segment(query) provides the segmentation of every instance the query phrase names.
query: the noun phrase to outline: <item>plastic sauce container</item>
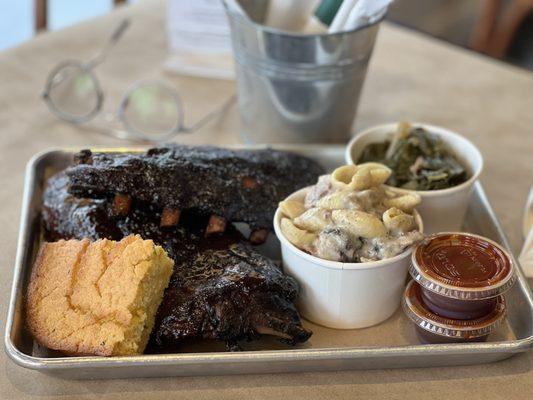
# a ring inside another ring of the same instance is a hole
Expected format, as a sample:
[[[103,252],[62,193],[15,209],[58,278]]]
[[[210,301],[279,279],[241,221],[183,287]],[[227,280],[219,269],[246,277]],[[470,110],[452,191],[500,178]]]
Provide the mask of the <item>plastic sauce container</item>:
[[[427,308],[422,297],[422,287],[412,280],[406,287],[402,304],[404,311],[407,316],[415,325],[417,335],[420,341],[425,344],[452,343],[479,342],[486,341],[489,334],[495,330],[505,318],[506,308],[504,297],[501,295],[495,298],[494,306],[489,313],[479,318],[469,320],[448,318],[437,315]]]
[[[439,233],[427,237],[415,248],[412,254],[412,261],[409,271],[414,280],[421,286],[421,300],[426,308],[433,313],[442,317],[461,320],[470,320],[483,317],[491,312],[499,302],[499,297],[513,285],[516,279],[513,262],[508,253],[493,241],[473,234],[463,233]]]

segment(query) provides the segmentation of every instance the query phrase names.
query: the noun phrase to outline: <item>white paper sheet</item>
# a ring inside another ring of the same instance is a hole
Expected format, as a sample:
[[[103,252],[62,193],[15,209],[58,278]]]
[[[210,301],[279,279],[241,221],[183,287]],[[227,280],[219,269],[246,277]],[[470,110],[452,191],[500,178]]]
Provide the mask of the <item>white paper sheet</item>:
[[[234,71],[229,26],[221,0],[168,0],[167,13],[167,25],[169,52],[169,57],[165,64],[165,69],[187,75],[215,78],[234,79]]]

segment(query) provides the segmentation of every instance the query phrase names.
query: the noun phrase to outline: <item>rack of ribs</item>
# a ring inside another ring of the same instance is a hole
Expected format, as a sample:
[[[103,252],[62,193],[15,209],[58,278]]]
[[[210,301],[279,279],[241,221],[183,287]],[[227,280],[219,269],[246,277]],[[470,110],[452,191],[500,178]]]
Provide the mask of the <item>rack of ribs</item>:
[[[239,349],[239,341],[256,339],[263,335],[272,335],[290,344],[294,344],[305,341],[311,336],[311,332],[302,327],[300,318],[293,304],[298,294],[298,287],[295,280],[283,274],[273,261],[261,255],[245,244],[239,242],[216,248],[209,246],[184,262],[177,267],[160,308],[153,336],[155,347],[167,348],[192,339],[212,339],[226,342],[229,350]]]
[[[191,339],[213,339],[225,342],[228,349],[235,350],[239,348],[239,342],[258,338],[262,335],[272,335],[289,344],[305,342],[312,333],[303,327],[294,303],[298,293],[298,285],[294,279],[283,274],[277,265],[251,248],[241,234],[230,224],[224,232],[205,237],[203,232],[209,216],[192,210],[182,213],[180,226],[160,226],[163,210],[150,204],[138,202],[127,215],[117,215],[112,208],[114,199],[108,198],[96,199],[75,197],[67,191],[70,179],[63,171],[48,179],[45,190],[42,217],[47,240],[94,238],[107,238],[117,240],[132,233],[136,233],[163,246],[175,262],[175,269],[159,310],[156,325],[152,333],[151,348],[158,352],[174,351]]]
[[[161,226],[177,225],[184,210],[194,209],[209,216],[206,235],[224,231],[227,222],[243,222],[249,224],[251,231],[250,241],[258,243],[263,242],[272,226],[272,218],[279,201],[298,189],[313,184],[324,171],[315,161],[297,154],[269,149],[257,150],[233,150],[210,147],[195,147],[177,145],[151,149],[144,153],[93,153],[89,150],[80,151],[75,158],[75,165],[67,169],[67,174],[70,180],[69,192],[78,197],[113,198],[113,208],[116,215],[129,215],[132,200],[149,203],[162,210]]]

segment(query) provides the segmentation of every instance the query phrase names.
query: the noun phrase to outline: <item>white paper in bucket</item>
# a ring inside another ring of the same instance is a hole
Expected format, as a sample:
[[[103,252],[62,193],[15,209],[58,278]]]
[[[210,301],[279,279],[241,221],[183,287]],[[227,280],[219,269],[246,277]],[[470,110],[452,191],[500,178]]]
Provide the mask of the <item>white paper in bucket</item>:
[[[348,16],[345,23],[344,22],[343,30],[347,31],[352,30],[365,25],[376,21],[382,17],[393,0],[359,0],[355,5]]]

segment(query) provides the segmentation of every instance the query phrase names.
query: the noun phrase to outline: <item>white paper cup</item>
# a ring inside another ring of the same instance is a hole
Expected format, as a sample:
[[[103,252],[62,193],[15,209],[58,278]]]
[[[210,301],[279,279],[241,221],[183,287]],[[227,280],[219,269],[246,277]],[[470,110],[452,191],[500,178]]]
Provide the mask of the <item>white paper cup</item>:
[[[307,319],[317,324],[336,329],[352,329],[368,327],[380,323],[392,315],[400,304],[405,284],[412,249],[408,249],[404,253],[385,260],[361,263],[346,263],[324,260],[309,254],[297,248],[285,238],[280,228],[281,212],[278,207],[274,219],[275,233],[280,241],[284,271],[298,281],[301,289],[298,302],[300,313]],[[303,201],[309,187],[293,193],[288,199]],[[419,230],[423,232],[423,225],[419,214],[415,210],[414,214]]]
[[[470,141],[456,133],[441,127],[420,123],[412,123],[416,127],[421,127],[432,133],[438,135],[467,170],[470,177],[466,182],[450,188],[438,190],[416,191],[422,198],[422,202],[417,208],[424,222],[425,233],[429,234],[450,231],[460,231],[464,220],[470,198],[472,194],[475,182],[482,171],[483,165],[483,159],[481,153]],[[397,123],[392,123],[372,127],[356,135],[348,144],[345,154],[345,159],[348,164],[355,164],[365,147],[370,143],[381,142],[390,138],[397,128]],[[413,192],[412,190],[398,189],[407,192]]]

